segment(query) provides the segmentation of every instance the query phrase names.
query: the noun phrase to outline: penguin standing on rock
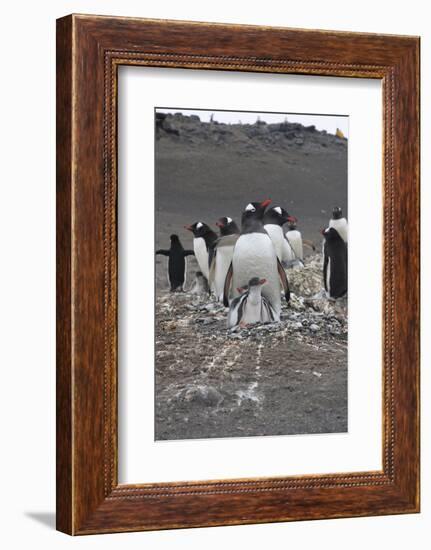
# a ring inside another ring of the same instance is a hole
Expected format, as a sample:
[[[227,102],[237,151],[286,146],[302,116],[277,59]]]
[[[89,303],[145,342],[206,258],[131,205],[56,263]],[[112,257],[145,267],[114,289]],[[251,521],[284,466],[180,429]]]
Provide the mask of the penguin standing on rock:
[[[209,281],[209,285],[214,288],[217,300],[222,301],[223,297],[224,284],[227,272],[232,261],[233,251],[240,232],[238,227],[234,221],[229,217],[221,217],[216,223],[220,230],[220,236],[215,244],[213,258],[210,266]]]
[[[329,227],[335,229],[346,244],[348,243],[348,223],[345,217],[343,217],[342,209],[336,206],[333,210],[331,219],[329,222]]]
[[[243,328],[249,325],[261,322],[265,323],[275,321],[277,316],[269,301],[262,295],[262,286],[266,283],[266,279],[262,279],[255,277],[249,280],[247,286],[237,289],[242,294],[233,300],[230,306],[228,317],[228,329],[239,325]]]
[[[329,298],[335,299],[340,298],[347,293],[348,281],[347,245],[346,244],[336,229],[330,227],[322,231],[324,239],[324,253],[323,276],[324,286]]]
[[[266,207],[271,203],[270,199],[262,202],[253,202],[248,204],[242,214],[242,226],[241,233],[236,243],[231,264],[227,273],[224,288],[223,302],[225,306],[229,306],[230,290],[232,286],[233,299],[240,294],[239,289],[245,287],[252,278],[266,279],[266,283],[262,289],[262,295],[268,302],[274,311],[275,320],[279,322],[281,309],[281,289],[283,287],[286,301],[290,300],[290,295],[288,282],[286,274],[278,258],[273,244],[263,225],[263,219]]]
[[[178,290],[182,291],[185,282],[186,268],[186,262],[185,257],[195,253],[191,250],[184,250],[184,249],[177,235],[175,234],[170,235],[171,245],[169,250],[163,249],[156,250],[156,255],[163,255],[168,257],[168,277],[171,292]]]
[[[194,252],[201,271],[208,281],[209,278],[209,266],[211,262],[214,251],[214,246],[217,239],[217,234],[205,223],[199,221],[191,225],[185,226],[185,228],[193,233],[194,237],[193,242]]]
[[[287,211],[279,206],[277,206],[269,209],[265,212],[263,220],[264,228],[270,237],[276,250],[277,256],[280,261],[288,263],[295,259],[295,257],[289,244],[284,235],[282,227],[285,223],[290,221],[293,222],[297,220],[289,215]]]

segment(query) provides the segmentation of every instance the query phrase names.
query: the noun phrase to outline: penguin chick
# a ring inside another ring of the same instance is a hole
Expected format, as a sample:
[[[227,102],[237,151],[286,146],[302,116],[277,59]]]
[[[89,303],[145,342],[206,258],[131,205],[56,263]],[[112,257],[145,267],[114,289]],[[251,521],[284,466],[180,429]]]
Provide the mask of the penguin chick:
[[[231,303],[228,316],[228,328],[232,328],[238,325],[243,328],[256,323],[265,323],[275,321],[278,317],[269,300],[262,295],[262,287],[267,281],[263,278],[254,277],[249,280],[247,285],[236,290],[241,293],[239,297],[235,298]]]

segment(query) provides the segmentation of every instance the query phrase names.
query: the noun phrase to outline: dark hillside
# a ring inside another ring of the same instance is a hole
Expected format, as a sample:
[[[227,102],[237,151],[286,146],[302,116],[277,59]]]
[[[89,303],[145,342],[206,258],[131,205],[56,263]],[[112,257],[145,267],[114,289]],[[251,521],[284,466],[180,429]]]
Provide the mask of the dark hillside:
[[[201,122],[197,116],[169,115],[157,113],[156,132],[156,247],[168,245],[168,237],[173,232],[178,233],[185,246],[191,247],[191,234],[182,227],[199,219],[213,226],[218,218],[227,214],[239,222],[241,213],[246,203],[250,201],[271,198],[274,204],[280,204],[299,219],[299,225],[304,237],[314,241],[320,241],[319,229],[326,225],[333,206],[338,205],[347,211],[347,140],[297,123],[267,124],[259,121],[254,124],[225,124],[214,122]],[[164,270],[162,282],[165,284]]]

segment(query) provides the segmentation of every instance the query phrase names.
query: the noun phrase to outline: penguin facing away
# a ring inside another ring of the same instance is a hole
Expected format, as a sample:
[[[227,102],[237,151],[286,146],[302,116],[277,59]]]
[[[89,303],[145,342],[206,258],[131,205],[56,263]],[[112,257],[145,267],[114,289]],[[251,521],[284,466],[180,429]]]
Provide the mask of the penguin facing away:
[[[323,274],[323,280],[325,289],[329,298],[335,299],[340,298],[347,293],[348,283],[348,273],[347,246],[335,228],[328,228],[322,231],[324,239],[324,251]]]
[[[203,274],[208,280],[209,276],[209,266],[211,262],[214,250],[214,245],[218,235],[205,223],[199,221],[191,225],[183,226],[194,234],[193,242],[194,252],[196,259]]]
[[[186,262],[185,257],[195,254],[192,250],[185,250],[182,245],[177,235],[174,234],[170,236],[171,245],[169,250],[165,249],[160,249],[156,251],[156,255],[163,255],[168,257],[168,277],[171,292],[178,290],[182,291],[185,282],[186,274]]]
[[[271,240],[263,225],[263,218],[266,207],[271,203],[270,199],[259,203],[255,202],[248,204],[242,214],[242,229],[234,249],[232,261],[227,274],[224,287],[223,302],[225,306],[229,307],[230,290],[232,286],[232,298],[237,297],[240,293],[239,289],[244,288],[253,276],[262,279],[266,279],[266,283],[262,289],[262,295],[269,303],[274,310],[276,322],[280,319],[281,303],[281,288],[283,288],[286,300],[290,300],[290,292],[286,274],[278,258]]]
[[[238,289],[241,294],[231,302],[228,317],[228,329],[238,325],[243,328],[249,325],[261,322],[263,323],[272,322],[277,319],[277,315],[268,300],[262,294],[262,286],[266,283],[266,279],[261,279],[257,277],[252,277],[246,286]]]
[[[276,250],[277,256],[280,262],[289,262],[295,259],[295,258],[289,243],[286,239],[282,228],[285,223],[290,221],[292,222],[297,219],[289,215],[285,209],[279,206],[276,206],[269,209],[265,212],[263,220],[264,228],[270,237]]]
[[[214,255],[210,266],[209,281],[210,287],[213,287],[218,301],[223,301],[223,296],[224,284],[227,272],[232,261],[233,251],[240,232],[238,227],[234,221],[229,217],[221,217],[216,223],[220,230],[220,236],[217,240],[214,247]]]
[[[331,219],[329,222],[329,227],[335,229],[339,234],[343,240],[347,245],[348,241],[348,222],[344,216],[343,218],[342,209],[336,206],[333,210]]]

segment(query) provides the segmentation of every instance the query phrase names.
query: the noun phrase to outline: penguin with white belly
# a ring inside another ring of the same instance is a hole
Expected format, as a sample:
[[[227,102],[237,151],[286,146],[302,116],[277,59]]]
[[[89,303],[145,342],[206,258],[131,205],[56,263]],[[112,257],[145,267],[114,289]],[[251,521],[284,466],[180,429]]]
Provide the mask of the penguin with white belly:
[[[276,250],[277,256],[280,261],[288,263],[295,259],[293,252],[289,243],[286,239],[282,228],[285,223],[291,221],[293,222],[296,219],[289,215],[285,209],[279,206],[277,206],[269,209],[265,212],[263,220],[264,228],[270,237]]]
[[[345,217],[343,217],[342,209],[336,206],[333,210],[331,219],[329,222],[329,227],[335,229],[346,244],[348,243],[348,223]]]
[[[278,258],[273,244],[263,225],[263,219],[266,207],[271,203],[270,199],[259,203],[253,202],[248,204],[242,214],[242,225],[241,232],[234,249],[232,261],[225,279],[223,302],[228,308],[231,286],[233,299],[241,293],[238,289],[244,288],[253,277],[258,277],[262,279],[266,279],[266,283],[262,289],[262,295],[269,303],[274,311],[276,321],[280,320],[281,304],[281,289],[283,288],[286,300],[290,300],[290,292],[286,274]]]
[[[262,286],[266,283],[266,279],[261,279],[257,277],[252,277],[246,286],[238,289],[242,294],[231,302],[228,317],[228,328],[232,328],[239,325],[242,329],[252,324],[273,322],[277,317],[275,312],[268,300],[262,294]]]
[[[200,221],[198,221],[191,225],[183,226],[194,234],[193,244],[195,256],[201,271],[208,281],[209,275],[209,266],[211,262],[214,251],[214,246],[217,239],[217,234],[206,224]]]
[[[347,248],[346,244],[336,229],[330,227],[322,231],[324,239],[324,248],[323,279],[325,289],[329,298],[335,299],[343,297],[347,293],[348,281],[348,271]]]
[[[229,217],[221,217],[216,223],[220,231],[220,236],[216,242],[214,248],[214,255],[210,266],[209,281],[210,287],[214,289],[217,301],[223,301],[223,296],[224,284],[229,267],[232,260],[234,247],[239,236],[240,231],[236,223]]]
[[[304,253],[303,250],[303,245],[308,245],[314,252],[316,249],[315,245],[310,241],[302,238],[302,233],[297,229],[297,220],[293,220],[288,223],[287,232],[284,234],[289,243],[295,257],[302,262]]]

